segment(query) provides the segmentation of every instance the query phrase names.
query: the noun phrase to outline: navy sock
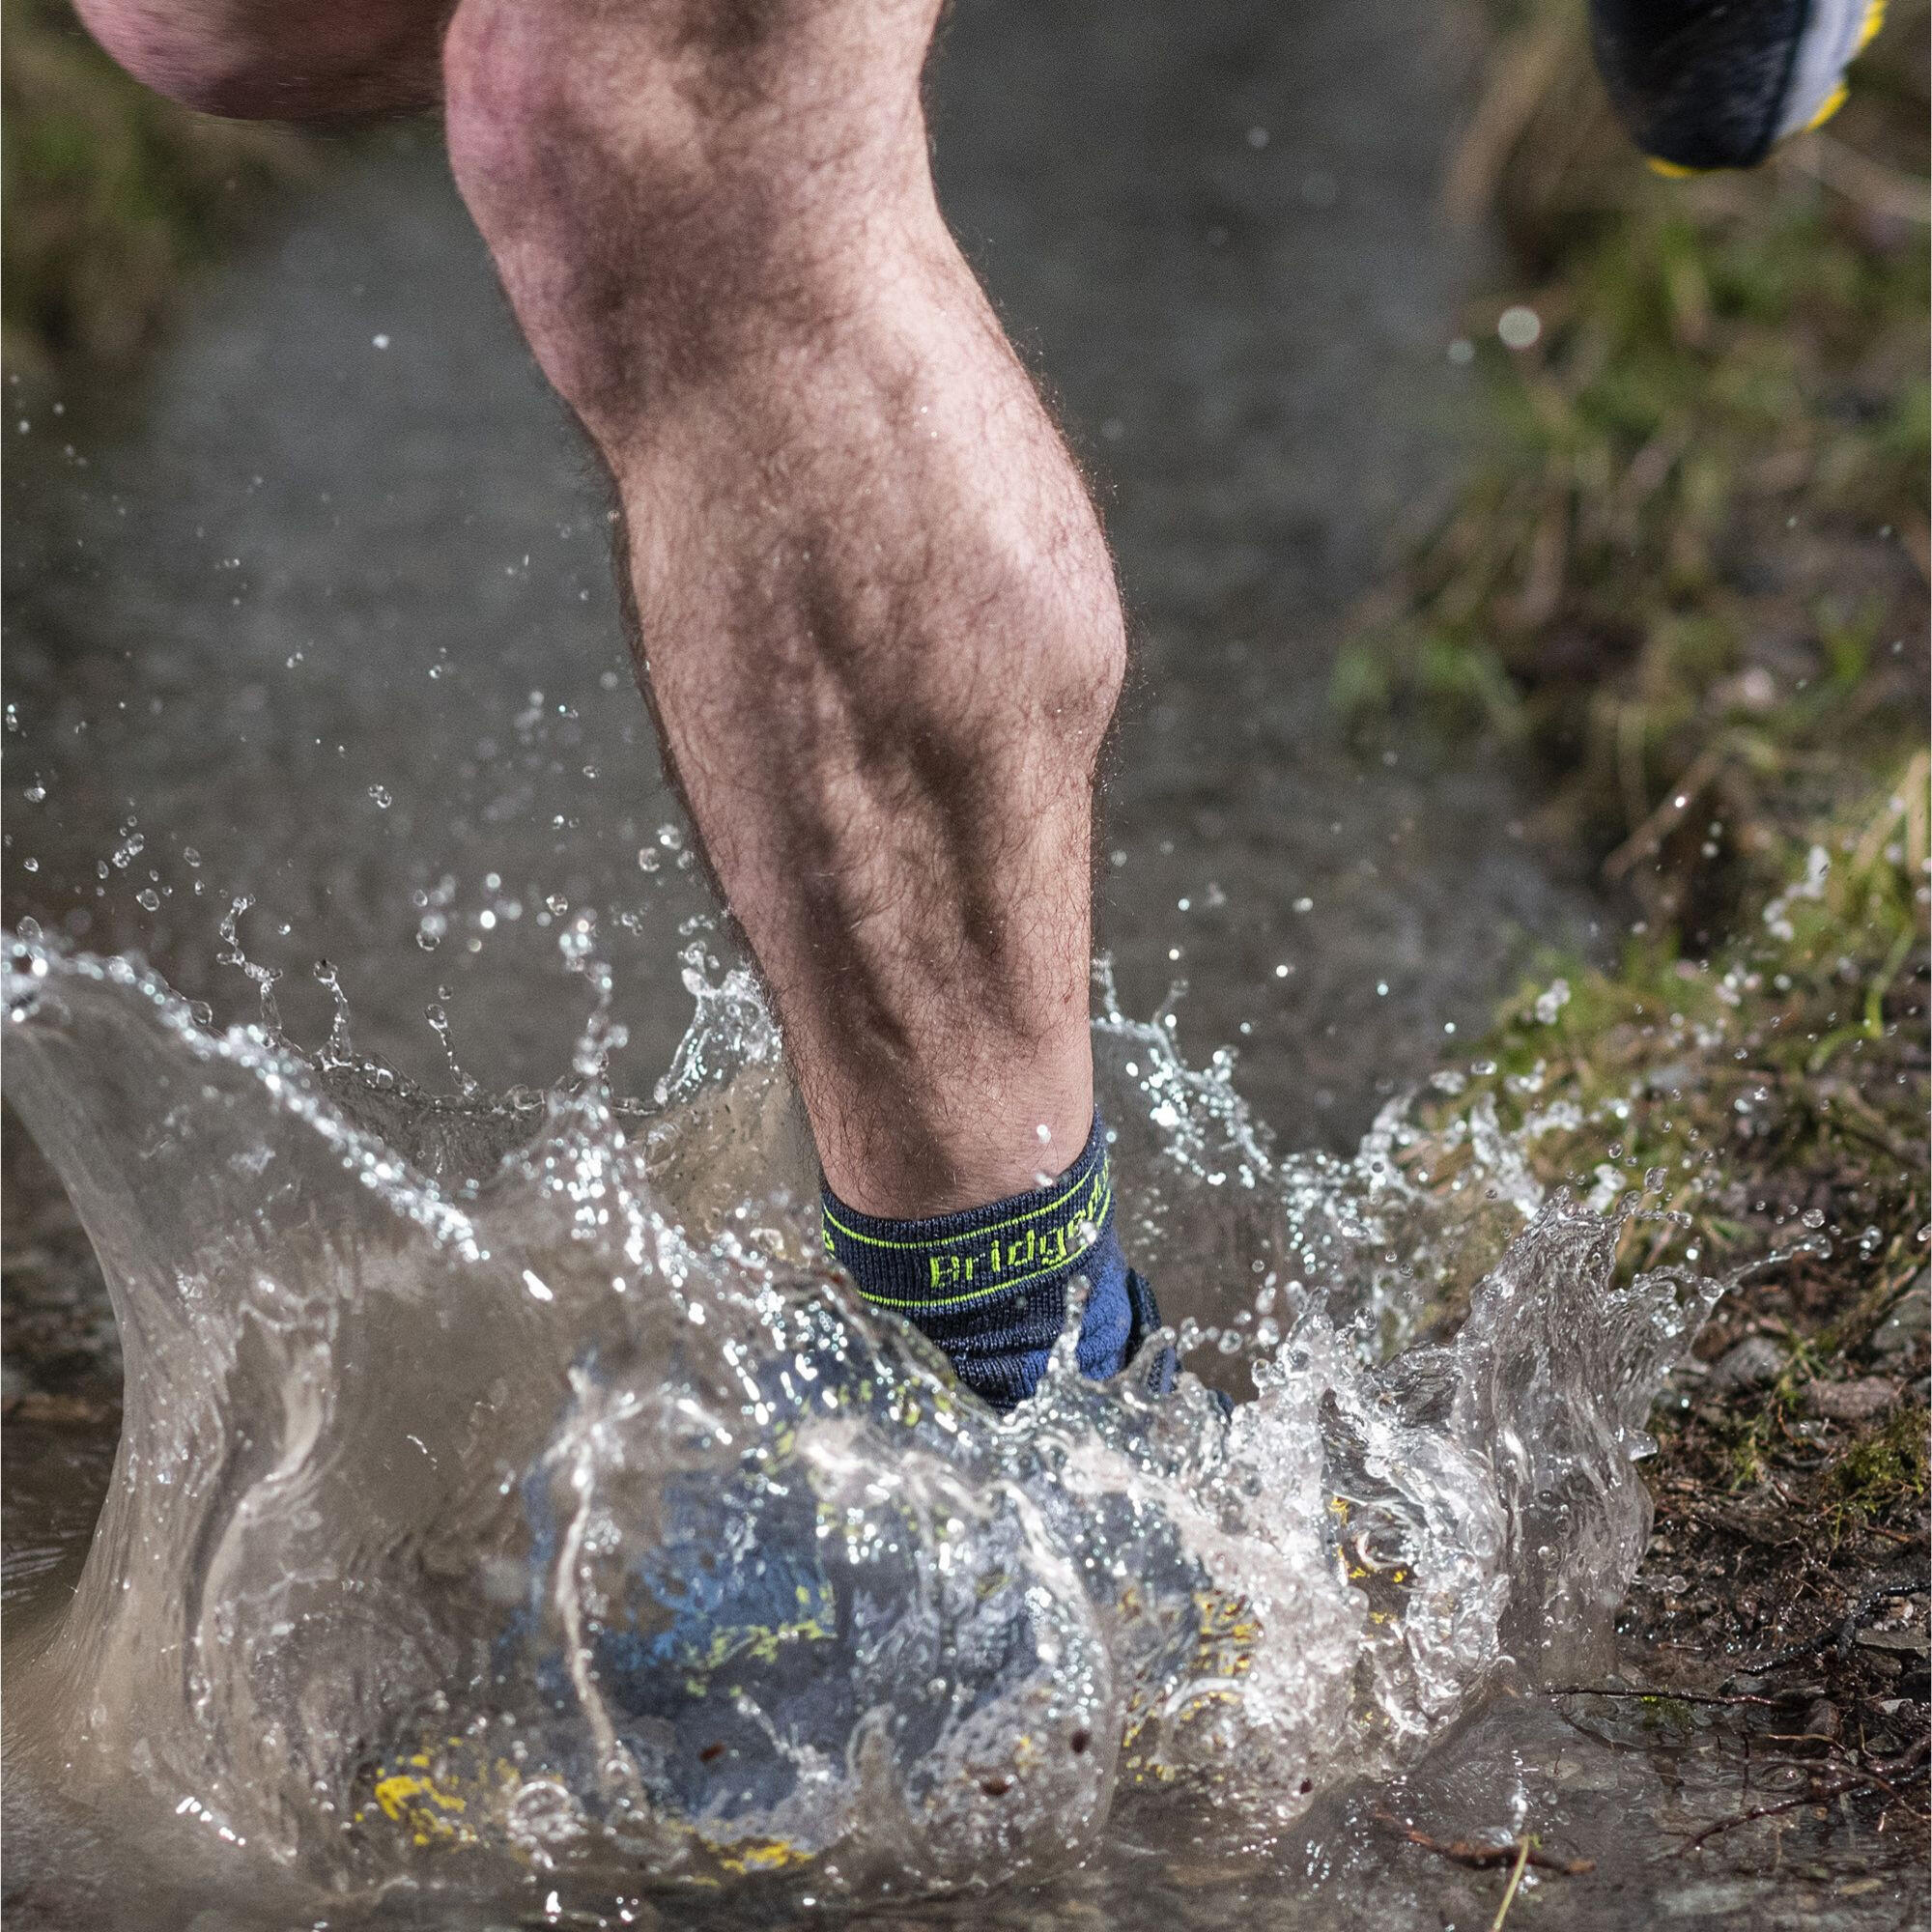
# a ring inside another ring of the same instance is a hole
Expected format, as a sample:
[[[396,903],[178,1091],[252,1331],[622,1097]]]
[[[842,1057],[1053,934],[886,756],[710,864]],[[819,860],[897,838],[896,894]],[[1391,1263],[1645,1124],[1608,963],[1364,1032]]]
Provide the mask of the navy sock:
[[[1100,1380],[1119,1373],[1160,1321],[1151,1288],[1128,1268],[1115,1233],[1111,1167],[1104,1129],[1097,1115],[1085,1149],[1073,1165],[1046,1186],[980,1208],[914,1221],[868,1216],[845,1206],[827,1188],[822,1198],[827,1251],[850,1273],[867,1301],[905,1317],[948,1355],[962,1381],[996,1408],[1009,1409],[1034,1392],[1065,1319],[1067,1284],[1078,1273],[1091,1284],[1076,1352],[1082,1374]],[[1150,1389],[1162,1394],[1173,1384],[1174,1361],[1167,1350],[1151,1374]]]

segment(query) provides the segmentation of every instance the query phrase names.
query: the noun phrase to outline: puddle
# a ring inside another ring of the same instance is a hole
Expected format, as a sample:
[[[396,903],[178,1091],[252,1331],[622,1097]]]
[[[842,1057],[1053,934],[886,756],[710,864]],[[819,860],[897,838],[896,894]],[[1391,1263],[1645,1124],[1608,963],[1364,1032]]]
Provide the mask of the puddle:
[[[532,1863],[581,1887],[629,1868],[686,1883],[797,1865],[819,1895],[867,1897],[1033,1877],[1096,1844],[1119,1789],[1208,1791],[1230,1837],[1278,1831],[1343,1780],[1401,1764],[1512,1656],[1536,1672],[1596,1669],[1648,1529],[1649,1501],[1632,1467],[1660,1380],[1721,1291],[1673,1269],[1614,1285],[1616,1224],[1558,1198],[1534,1211],[1453,1342],[1369,1364],[1434,1281],[1428,1206],[1385,1159],[1394,1115],[1354,1159],[1270,1160],[1225,1080],[1185,1069],[1162,1026],[1104,1018],[1096,1041],[1129,1219],[1122,1236],[1180,1309],[1179,1344],[1260,1392],[1226,1417],[1197,1381],[1158,1404],[1081,1380],[1069,1356],[1010,1423],[953,1395],[935,1356],[852,1301],[815,1253],[813,1164],[772,1028],[746,976],[692,956],[697,1015],[651,1106],[615,1100],[602,1078],[611,1022],[600,998],[563,1089],[456,1101],[424,1095],[354,1050],[347,1022],[313,1065],[261,1024],[217,1035],[129,961],[55,952],[27,937],[8,962],[10,1094],[73,1197],[113,1293],[127,1374],[118,1468],[75,1600],[9,1699],[15,1739],[58,1739],[67,1787],[157,1801],[257,1859],[355,1889],[464,1854],[499,1887]],[[594,986],[609,981],[582,920],[563,945]]]
[[[1506,1144],[1482,1149],[1464,1199],[1418,1196],[1389,1157],[1409,1130],[1393,1106],[1354,1157],[1269,1156],[1225,1078],[1185,1068],[1165,1027],[1106,1013],[1094,1037],[1134,1249],[1171,1295],[1189,1370],[1250,1397],[1226,1417],[1193,1375],[1164,1403],[1081,1380],[1065,1349],[1042,1394],[1006,1422],[952,1393],[937,1356],[848,1296],[816,1254],[809,1148],[769,1024],[744,976],[689,964],[697,1015],[651,1101],[617,1100],[602,1081],[609,1009],[595,1000],[571,1082],[545,1094],[430,1096],[336,1040],[306,1059],[258,1024],[215,1034],[141,968],[24,940],[9,955],[9,1091],[66,1181],[109,1279],[128,1368],[122,1438],[84,1572],[72,1580],[105,1433],[29,1430],[10,1467],[8,1759],[21,1922],[81,1859],[98,1923],[134,1923],[168,1884],[247,1924],[735,1923],[903,1898],[994,1886],[1018,1917],[1086,1903],[1119,1925],[1217,1925],[1261,1901],[1291,1924],[1365,1890],[1378,1924],[1409,1925],[1498,1895],[1467,1847],[1532,1833],[1556,1861],[1566,1922],[1624,1926],[1643,1916],[1891,1925],[1919,1884],[1915,1830],[1799,1803],[1683,1857],[1694,1831],[1805,1791],[1818,1770],[1753,1744],[1731,1708],[1548,1692],[1613,1665],[1612,1616],[1647,1540],[1650,1503],[1634,1467],[1653,1397],[1721,1287],[1684,1269],[1614,1282],[1617,1220],[1533,1191]],[[1492,1200],[1521,1226],[1447,1345],[1412,1339],[1437,1269]],[[603,972],[581,926],[565,944],[595,991]]]

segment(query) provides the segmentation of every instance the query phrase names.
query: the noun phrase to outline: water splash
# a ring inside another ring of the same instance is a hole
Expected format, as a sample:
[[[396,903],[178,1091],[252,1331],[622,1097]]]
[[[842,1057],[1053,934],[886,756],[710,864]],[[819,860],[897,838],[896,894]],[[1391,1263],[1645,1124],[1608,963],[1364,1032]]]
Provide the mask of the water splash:
[[[1208,1793],[1229,1833],[1276,1830],[1340,1780],[1403,1765],[1512,1660],[1524,1671],[1588,1668],[1644,1543],[1649,1500],[1632,1468],[1655,1389],[1721,1290],[1677,1269],[1616,1280],[1617,1217],[1535,1189],[1517,1144],[1477,1121],[1471,1199],[1444,1205],[1401,1174],[1394,1105],[1351,1159],[1277,1156],[1217,1065],[1186,1068],[1164,1023],[1127,1020],[1104,986],[1095,1048],[1134,1254],[1158,1284],[1203,1376],[1246,1397],[1230,1417],[1193,1375],[1165,1402],[1081,1379],[1065,1337],[1038,1398],[1004,1420],[973,1402],[914,1332],[865,1308],[821,1255],[810,1138],[753,980],[685,956],[697,1015],[648,1107],[611,1094],[610,973],[581,914],[564,939],[594,1004],[569,1080],[549,1094],[429,1095],[352,1050],[342,1003],[328,1050],[304,1057],[264,1020],[216,1035],[139,962],[70,952],[25,932],[7,951],[10,1094],[72,1192],[112,1291],[128,1370],[117,1473],[74,1603],[9,1700],[17,1763],[48,1763],[337,1894],[410,1878],[489,1892],[538,1871],[568,1887],[805,1872],[815,1897],[953,1887],[1047,1872],[1091,1849],[1123,1791]],[[1452,1340],[1424,1342],[1431,1266],[1477,1209],[1520,1229]]]

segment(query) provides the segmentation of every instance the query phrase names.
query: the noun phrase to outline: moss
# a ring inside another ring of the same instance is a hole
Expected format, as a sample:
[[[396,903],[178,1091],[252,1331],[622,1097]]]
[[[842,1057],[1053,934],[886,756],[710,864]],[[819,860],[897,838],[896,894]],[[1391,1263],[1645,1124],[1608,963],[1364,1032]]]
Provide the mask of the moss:
[[[1520,1134],[1532,1174],[1607,1204],[1646,1196],[1623,1229],[1621,1268],[1685,1265],[1732,1282],[1696,1351],[1708,1363],[1750,1334],[1775,1336],[1784,1363],[1769,1387],[1713,1393],[1694,1375],[1662,1403],[1651,1423],[1660,1452],[1644,1465],[1671,1557],[1640,1576],[1629,1613],[1632,1632],[1671,1640],[1683,1654],[1776,1649],[1796,1634],[1788,1621],[1817,1588],[1846,1605],[1927,1539],[1926,1408],[1909,1396],[1862,1430],[1831,1421],[1811,1399],[1813,1384],[1873,1375],[1923,1383],[1926,1350],[1883,1360],[1865,1353],[1880,1323],[1924,1275],[1926,1246],[1928,773],[1922,750],[1856,806],[1823,816],[1781,844],[1775,878],[1713,954],[1689,957],[1668,928],[1634,935],[1612,970],[1570,962],[1510,1000],[1466,1070],[1440,1077],[1418,1138],[1396,1157],[1438,1195],[1465,1180],[1486,1122]],[[1444,1320],[1512,1229],[1487,1223],[1439,1282]]]
[[[1919,1264],[1918,1230],[1925,1218],[1925,1135],[1927,761],[1920,752],[1853,809],[1818,822],[1783,847],[1777,888],[1752,903],[1755,915],[1714,956],[1687,957],[1670,929],[1634,934],[1613,970],[1557,959],[1504,1007],[1467,1069],[1442,1080],[1454,1092],[1422,1111],[1429,1130],[1399,1157],[1435,1191],[1452,1187],[1474,1158],[1479,1118],[1527,1135],[1528,1167],[1546,1184],[1567,1183],[1605,1203],[1625,1191],[1650,1189],[1650,1207],[1625,1230],[1625,1260],[1631,1267],[1678,1259],[1716,1271],[1780,1245],[1850,1239],[1845,1255],[1798,1257],[1794,1269],[1847,1284],[1875,1264],[1881,1286]]]
[[[1829,1484],[1842,1507],[1867,1520],[1881,1520],[1893,1513],[1899,1505],[1925,1498],[1928,1488],[1927,1412],[1916,1405],[1901,1407],[1844,1451],[1832,1465]]]
[[[192,113],[154,95],[117,69],[91,42],[60,0],[5,0],[0,9],[0,175],[7,215],[0,237],[0,307],[6,360],[18,373],[129,370],[154,344],[184,278],[219,253],[259,213],[276,188],[305,172],[309,146],[294,132]]]

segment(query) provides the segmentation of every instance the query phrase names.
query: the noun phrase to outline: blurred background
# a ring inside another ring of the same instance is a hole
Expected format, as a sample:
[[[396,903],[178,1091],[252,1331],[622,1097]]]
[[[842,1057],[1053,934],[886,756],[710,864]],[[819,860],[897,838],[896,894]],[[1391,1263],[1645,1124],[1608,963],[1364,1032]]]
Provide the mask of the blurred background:
[[[1101,935],[1132,1011],[1169,996],[1188,1052],[1237,1051],[1243,1088],[1289,1143],[1350,1147],[1380,1101],[1483,1029],[1528,967],[1566,957],[1616,975],[1632,930],[1704,956],[1752,922],[1824,822],[1856,810],[1923,743],[1926,668],[1925,5],[1896,7],[1839,117],[1753,174],[1667,183],[1648,173],[1608,118],[1577,7],[1214,0],[1186,10],[1078,0],[956,0],[932,74],[937,166],[952,221],[1096,479],[1140,647],[1107,800]],[[227,1017],[256,998],[216,928],[242,896],[241,950],[271,971],[290,1030],[317,1038],[331,1009],[312,963],[335,963],[363,1044],[432,1085],[448,1077],[423,1009],[442,1002],[464,1065],[490,1085],[553,1077],[582,1007],[553,983],[559,908],[598,911],[637,1039],[631,1081],[646,1091],[688,1014],[676,954],[714,934],[626,661],[609,579],[607,505],[573,430],[533,373],[448,180],[432,118],[326,135],[211,120],[147,96],[92,48],[60,0],[8,0],[5,15],[7,905],[93,949],[138,948]]]

